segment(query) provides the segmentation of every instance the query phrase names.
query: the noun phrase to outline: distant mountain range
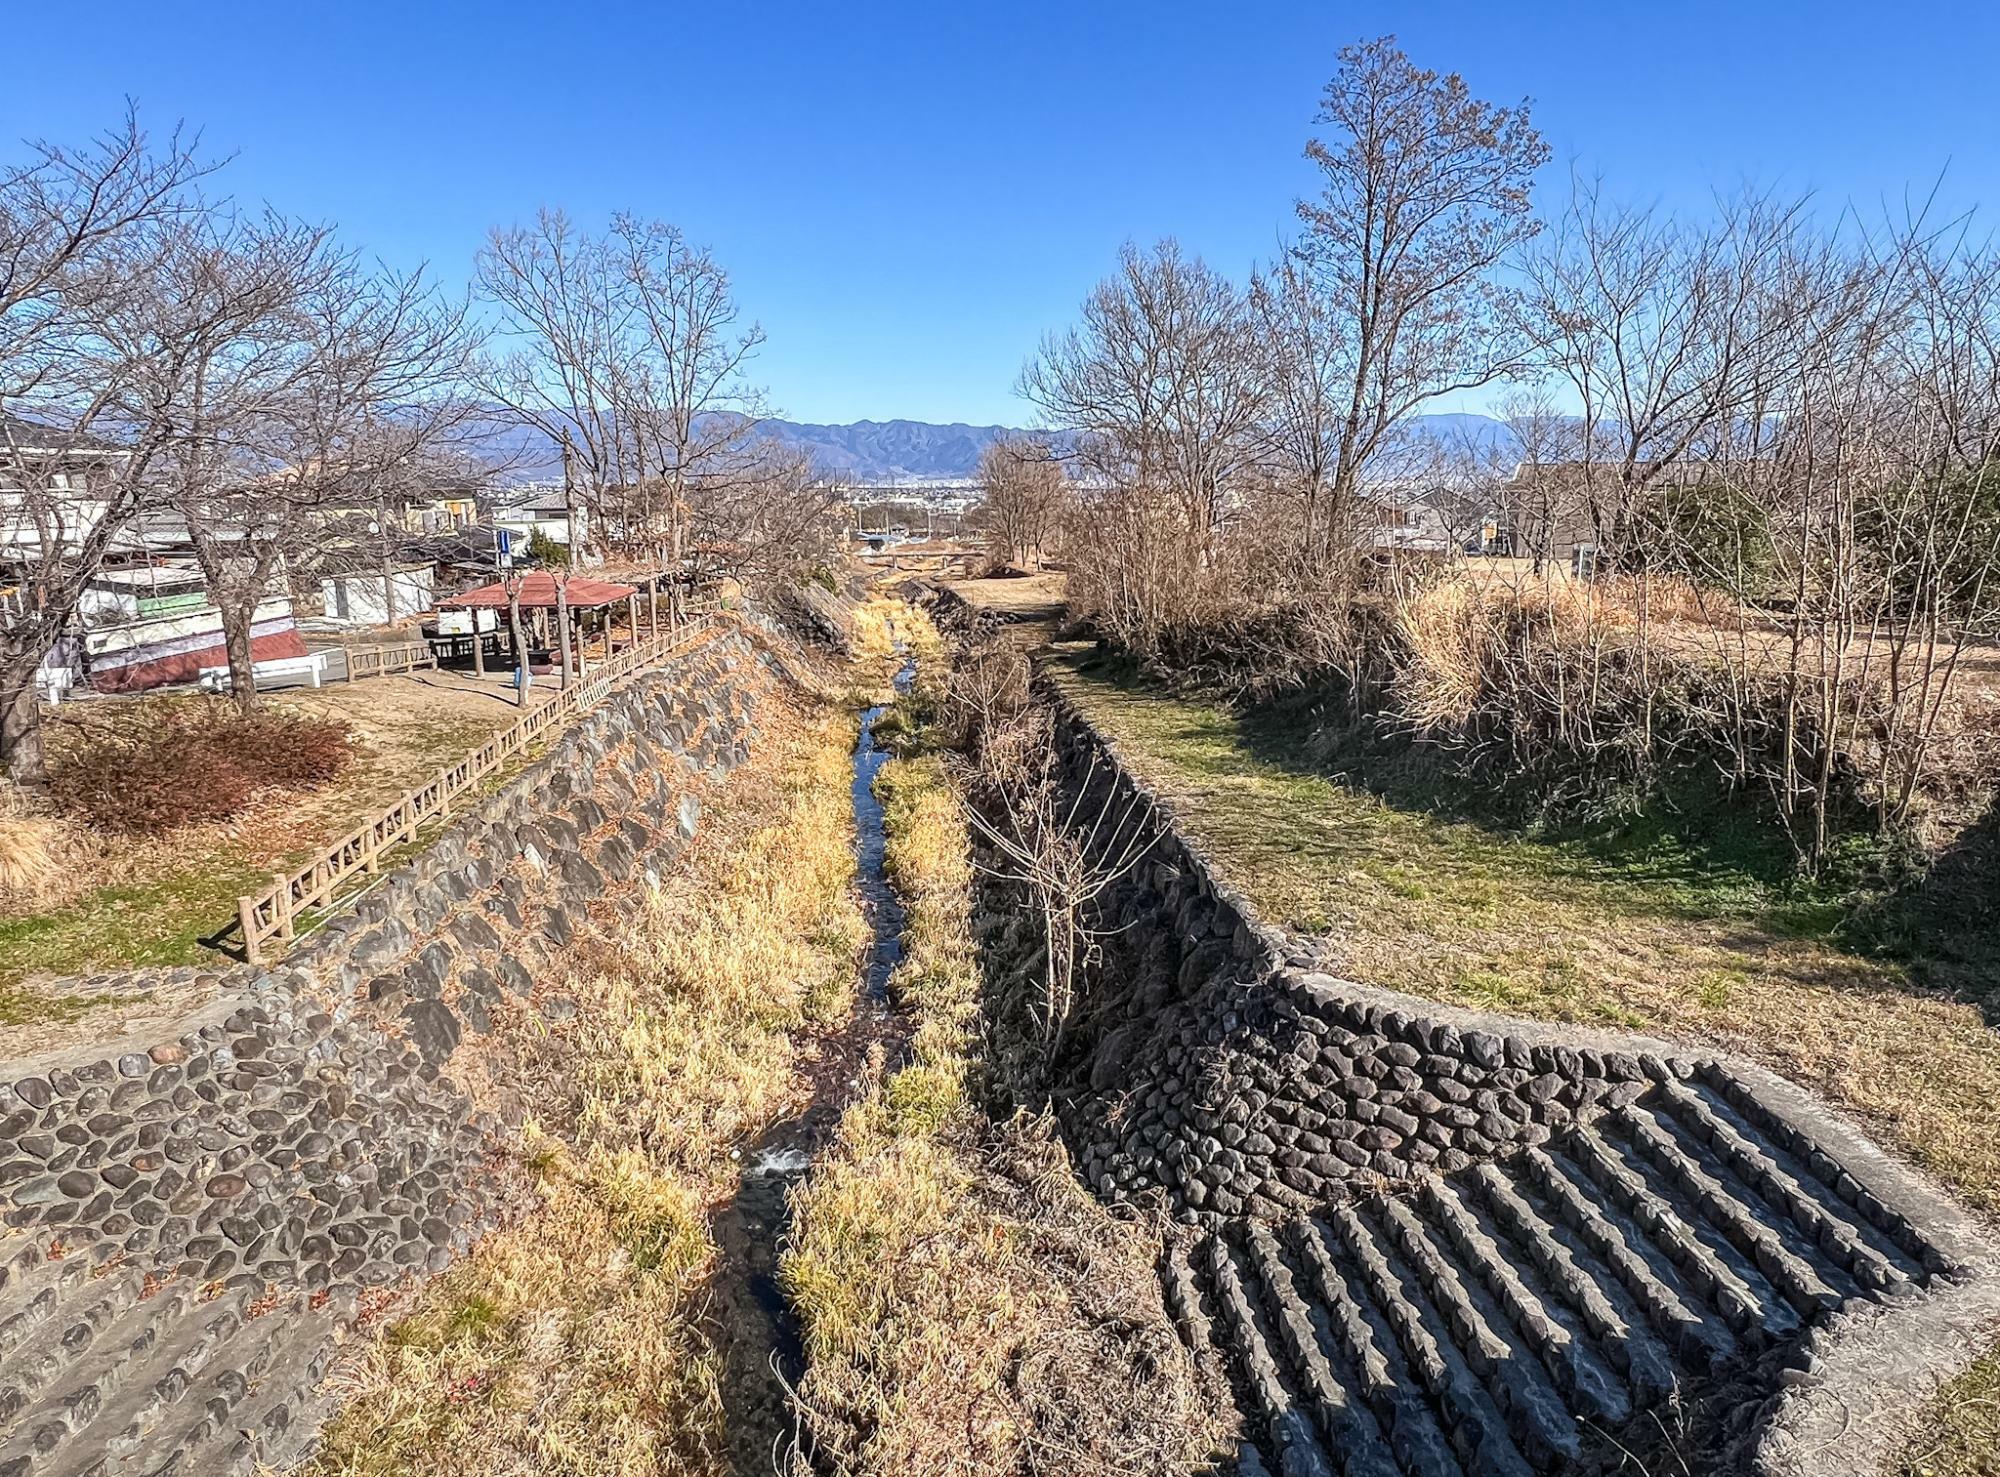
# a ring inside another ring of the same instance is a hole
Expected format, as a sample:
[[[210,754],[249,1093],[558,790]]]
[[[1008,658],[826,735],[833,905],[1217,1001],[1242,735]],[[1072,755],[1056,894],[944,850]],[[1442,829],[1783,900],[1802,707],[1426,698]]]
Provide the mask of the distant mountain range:
[[[996,440],[1033,433],[1021,428],[996,425],[940,424],[903,419],[825,425],[772,419],[759,422],[759,433],[782,445],[809,453],[824,473],[852,481],[872,484],[960,480],[975,477],[981,453]],[[1415,427],[1436,434],[1468,438],[1487,446],[1504,445],[1510,436],[1503,422],[1473,413],[1443,413],[1416,417]],[[509,430],[504,440],[517,451],[512,472],[520,480],[554,475],[558,465],[540,449],[546,438]]]
[[[771,420],[761,423],[760,430],[781,444],[810,452],[825,472],[864,483],[966,479],[976,475],[980,454],[996,440],[1033,433],[1021,428],[994,425],[938,424],[898,419],[880,422],[865,420],[842,426]],[[1503,422],[1477,413],[1451,412],[1413,417],[1412,429],[1433,435],[1466,440],[1485,450],[1511,445],[1511,433]],[[1060,445],[1067,437],[1052,437]]]
[[[760,423],[759,432],[783,445],[810,453],[824,473],[862,482],[886,482],[963,479],[975,475],[983,451],[996,441],[1026,433],[1020,429],[997,425],[939,424],[901,419],[882,421],[863,420],[847,424],[815,424],[770,419]]]

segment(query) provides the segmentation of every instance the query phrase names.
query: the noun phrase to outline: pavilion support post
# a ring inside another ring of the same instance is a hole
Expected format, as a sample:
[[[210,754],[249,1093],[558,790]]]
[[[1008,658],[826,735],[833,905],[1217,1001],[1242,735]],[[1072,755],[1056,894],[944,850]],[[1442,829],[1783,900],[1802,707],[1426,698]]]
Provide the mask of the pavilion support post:
[[[657,637],[660,630],[660,620],[658,590],[658,575],[648,580],[647,591],[649,615],[648,621],[650,635]]]
[[[640,641],[639,628],[638,599],[636,591],[627,597],[628,631],[631,645],[636,647]]]
[[[472,648],[473,664],[475,676],[483,678],[485,674],[484,649],[483,633],[479,626],[480,611],[475,609],[470,612],[472,627]]]
[[[573,652],[570,611],[567,596],[566,581],[559,579],[556,583],[556,617],[561,673],[561,687],[566,690],[571,684],[573,669],[572,656]]]

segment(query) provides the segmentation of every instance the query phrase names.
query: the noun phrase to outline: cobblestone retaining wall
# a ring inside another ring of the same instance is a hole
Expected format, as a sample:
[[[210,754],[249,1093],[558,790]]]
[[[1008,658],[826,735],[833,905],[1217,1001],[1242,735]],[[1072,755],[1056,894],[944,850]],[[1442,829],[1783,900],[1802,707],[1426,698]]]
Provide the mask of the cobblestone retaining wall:
[[[668,868],[700,824],[700,788],[744,760],[756,709],[775,687],[775,660],[728,634],[631,683],[272,969],[219,972],[216,998],[170,1029],[0,1068],[0,1477],[98,1471],[221,1473],[284,1460],[302,1445],[336,1325],[352,1316],[357,1293],[447,1265],[496,1217],[502,1196],[484,1172],[511,1103],[504,1084],[490,1084],[496,1111],[476,1110],[453,1058],[510,1010],[561,1010],[563,1001],[537,998],[537,969],[593,901]]]
[[[1050,1086],[1084,1178],[1106,1199],[1158,1204],[1190,1229],[1170,1247],[1162,1277],[1190,1348],[1231,1377],[1246,1426],[1240,1471],[1418,1477],[1625,1471],[1630,1459],[1675,1462],[1655,1413],[1668,1401],[1708,1471],[1820,1477],[1875,1470],[1916,1403],[1988,1343],[2000,1318],[2000,1263],[1984,1233],[1947,1199],[1804,1092],[1749,1063],[1623,1033],[1584,1031],[1452,1008],[1317,973],[1311,950],[1262,925],[1088,723],[1063,709],[1057,734],[1076,823],[1100,858],[1126,869],[1091,921],[1102,943]]]

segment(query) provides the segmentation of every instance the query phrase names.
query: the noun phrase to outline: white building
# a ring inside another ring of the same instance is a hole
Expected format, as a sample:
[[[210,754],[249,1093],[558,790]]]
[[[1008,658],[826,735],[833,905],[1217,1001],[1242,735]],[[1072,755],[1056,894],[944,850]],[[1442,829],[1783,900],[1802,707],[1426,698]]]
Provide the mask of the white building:
[[[404,620],[431,610],[435,602],[436,565],[428,562],[394,565],[389,571],[356,569],[322,577],[323,618],[330,624],[344,628],[376,626]]]

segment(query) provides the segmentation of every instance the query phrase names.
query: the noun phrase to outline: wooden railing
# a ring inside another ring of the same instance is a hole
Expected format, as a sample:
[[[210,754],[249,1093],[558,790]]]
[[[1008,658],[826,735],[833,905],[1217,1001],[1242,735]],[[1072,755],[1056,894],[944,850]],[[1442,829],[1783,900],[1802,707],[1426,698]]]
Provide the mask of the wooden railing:
[[[398,803],[338,841],[296,872],[275,874],[264,893],[239,898],[238,921],[247,962],[263,963],[269,942],[289,943],[296,935],[301,915],[329,904],[350,878],[377,873],[385,854],[414,839],[420,826],[433,819],[448,816],[454,803],[545,734],[595,706],[628,675],[704,643],[710,635],[710,619],[696,615],[674,630],[647,637],[613,655],[551,700],[529,711],[519,722],[408,793]]]
[[[427,641],[415,641],[346,648],[347,680],[353,680],[435,667],[437,663],[433,649]]]

